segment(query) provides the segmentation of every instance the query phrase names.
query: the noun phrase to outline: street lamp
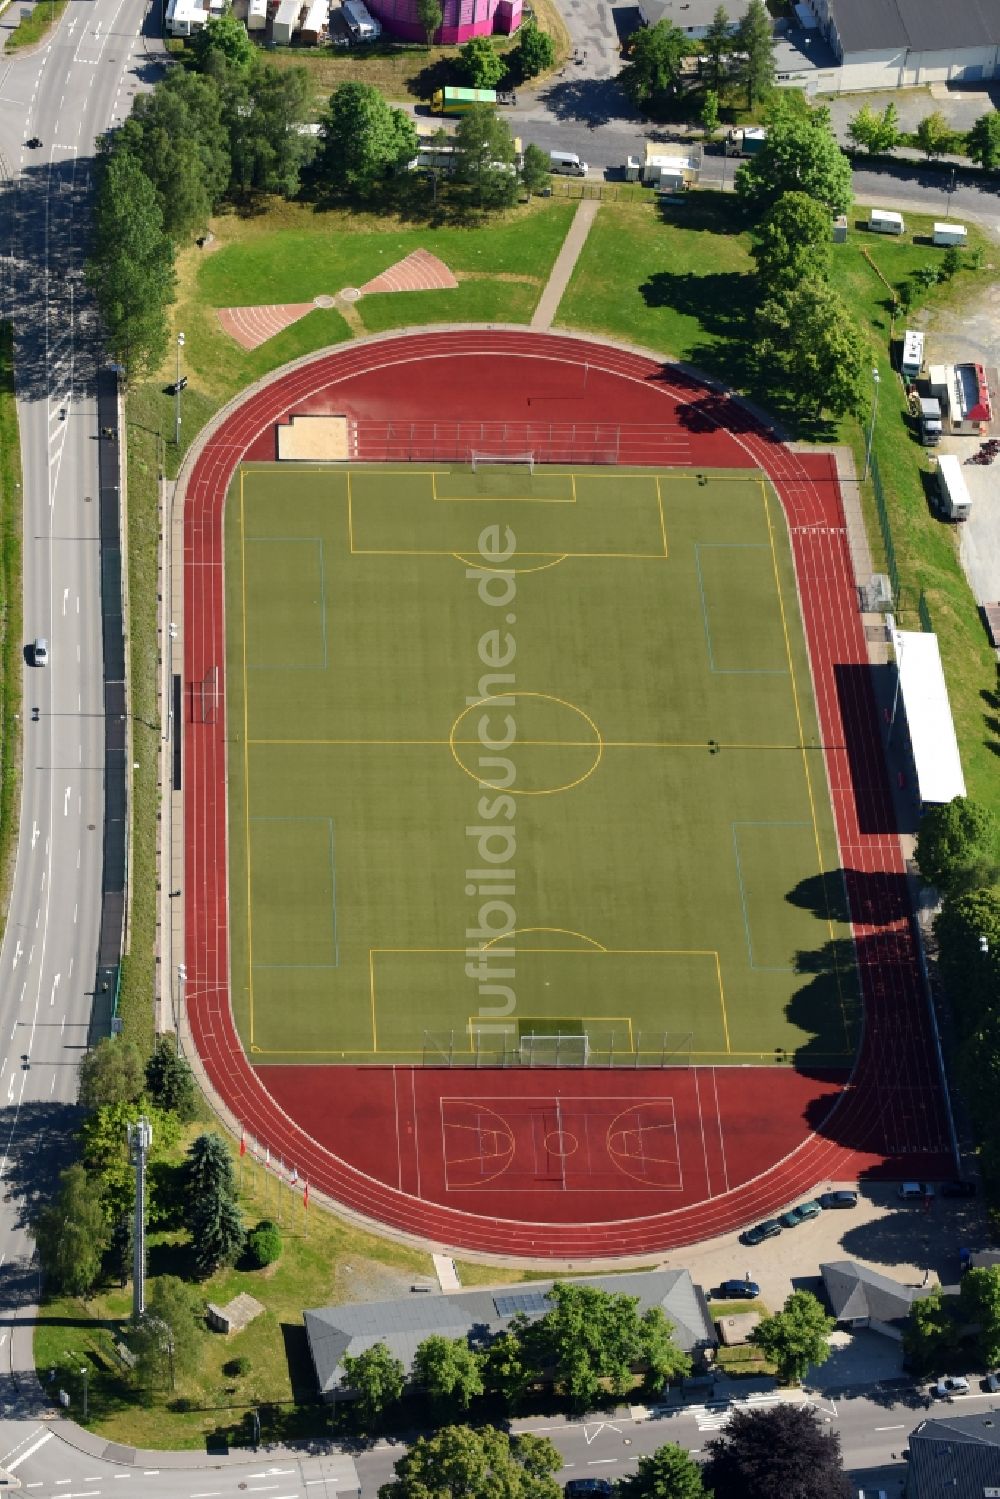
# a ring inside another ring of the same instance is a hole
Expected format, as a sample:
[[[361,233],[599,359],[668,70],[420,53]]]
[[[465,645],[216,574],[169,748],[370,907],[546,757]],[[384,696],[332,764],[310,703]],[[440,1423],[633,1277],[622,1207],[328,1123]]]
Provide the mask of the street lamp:
[[[880,378],[879,369],[873,368],[872,373],[874,386],[873,403],[867,443],[865,465],[862,483],[866,482],[870,470],[873,440],[876,421]]]
[[[185,336],[183,332],[178,332],[176,342],[176,368],[175,391],[175,446],[179,446],[181,421],[181,351],[185,343]]]
[[[956,175],[957,169],[953,166],[951,169],[949,184],[947,191],[947,207],[946,211],[949,218],[950,216],[950,207],[951,199],[956,187]]]
[[[88,1417],[88,1389],[89,1369],[86,1365],[79,1370],[83,1380],[83,1398],[82,1419],[85,1424]]]
[[[180,1026],[182,1002],[181,997],[182,988],[186,983],[187,973],[186,964],[181,963],[177,964],[177,998],[175,1014],[175,1054],[179,1057],[181,1053],[180,1034]]]
[[[980,953],[985,956],[989,954],[990,948],[988,939],[984,935],[980,935],[978,940]]]

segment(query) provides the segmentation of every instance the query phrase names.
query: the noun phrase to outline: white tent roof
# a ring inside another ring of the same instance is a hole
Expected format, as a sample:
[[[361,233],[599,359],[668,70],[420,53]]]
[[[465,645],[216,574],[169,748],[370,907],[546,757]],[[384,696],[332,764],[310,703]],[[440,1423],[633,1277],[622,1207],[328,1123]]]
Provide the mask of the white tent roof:
[[[893,630],[893,637],[899,681],[901,706],[906,718],[921,802],[925,804],[942,804],[967,794],[936,634],[926,632],[908,632]]]

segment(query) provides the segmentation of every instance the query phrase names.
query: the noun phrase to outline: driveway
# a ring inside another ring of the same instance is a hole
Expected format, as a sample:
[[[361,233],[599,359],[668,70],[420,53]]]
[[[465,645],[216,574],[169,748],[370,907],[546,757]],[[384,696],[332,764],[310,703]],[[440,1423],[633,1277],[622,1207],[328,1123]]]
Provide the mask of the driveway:
[[[944,84],[920,88],[849,94],[823,98],[821,102],[829,106],[833,127],[842,144],[848,145],[847,125],[865,103],[879,113],[891,102],[896,105],[900,128],[907,132],[913,132],[922,118],[935,111],[941,113],[953,130],[967,132],[980,116],[995,107],[994,99],[1000,99],[1000,91],[995,88],[951,88]]]

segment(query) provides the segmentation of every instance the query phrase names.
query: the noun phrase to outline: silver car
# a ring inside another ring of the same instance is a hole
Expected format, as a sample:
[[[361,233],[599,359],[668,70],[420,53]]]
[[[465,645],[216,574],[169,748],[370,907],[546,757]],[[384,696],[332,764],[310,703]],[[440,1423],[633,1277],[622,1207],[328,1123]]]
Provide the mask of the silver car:
[[[47,639],[43,637],[39,637],[35,639],[33,646],[33,662],[36,667],[46,667],[49,663],[49,647]]]

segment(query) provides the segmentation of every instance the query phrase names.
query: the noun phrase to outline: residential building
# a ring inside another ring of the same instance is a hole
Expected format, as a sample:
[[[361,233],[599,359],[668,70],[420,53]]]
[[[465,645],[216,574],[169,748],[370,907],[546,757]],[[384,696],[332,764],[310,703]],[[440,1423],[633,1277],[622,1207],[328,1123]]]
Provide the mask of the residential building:
[[[662,20],[669,21],[680,29],[692,40],[702,40],[708,33],[710,25],[720,0],[639,0],[639,11],[645,25],[654,25]],[[749,7],[749,0],[721,0],[729,18],[731,27],[735,28],[743,19]]]
[[[905,1494],[907,1499],[979,1499],[1000,1493],[1000,1413],[988,1410],[965,1416],[947,1414],[925,1421],[910,1434]]]
[[[900,1342],[914,1301],[924,1298],[939,1288],[935,1286],[919,1287],[907,1286],[864,1265],[851,1261],[823,1263],[820,1268],[831,1313],[840,1325],[853,1329],[868,1328]]]

